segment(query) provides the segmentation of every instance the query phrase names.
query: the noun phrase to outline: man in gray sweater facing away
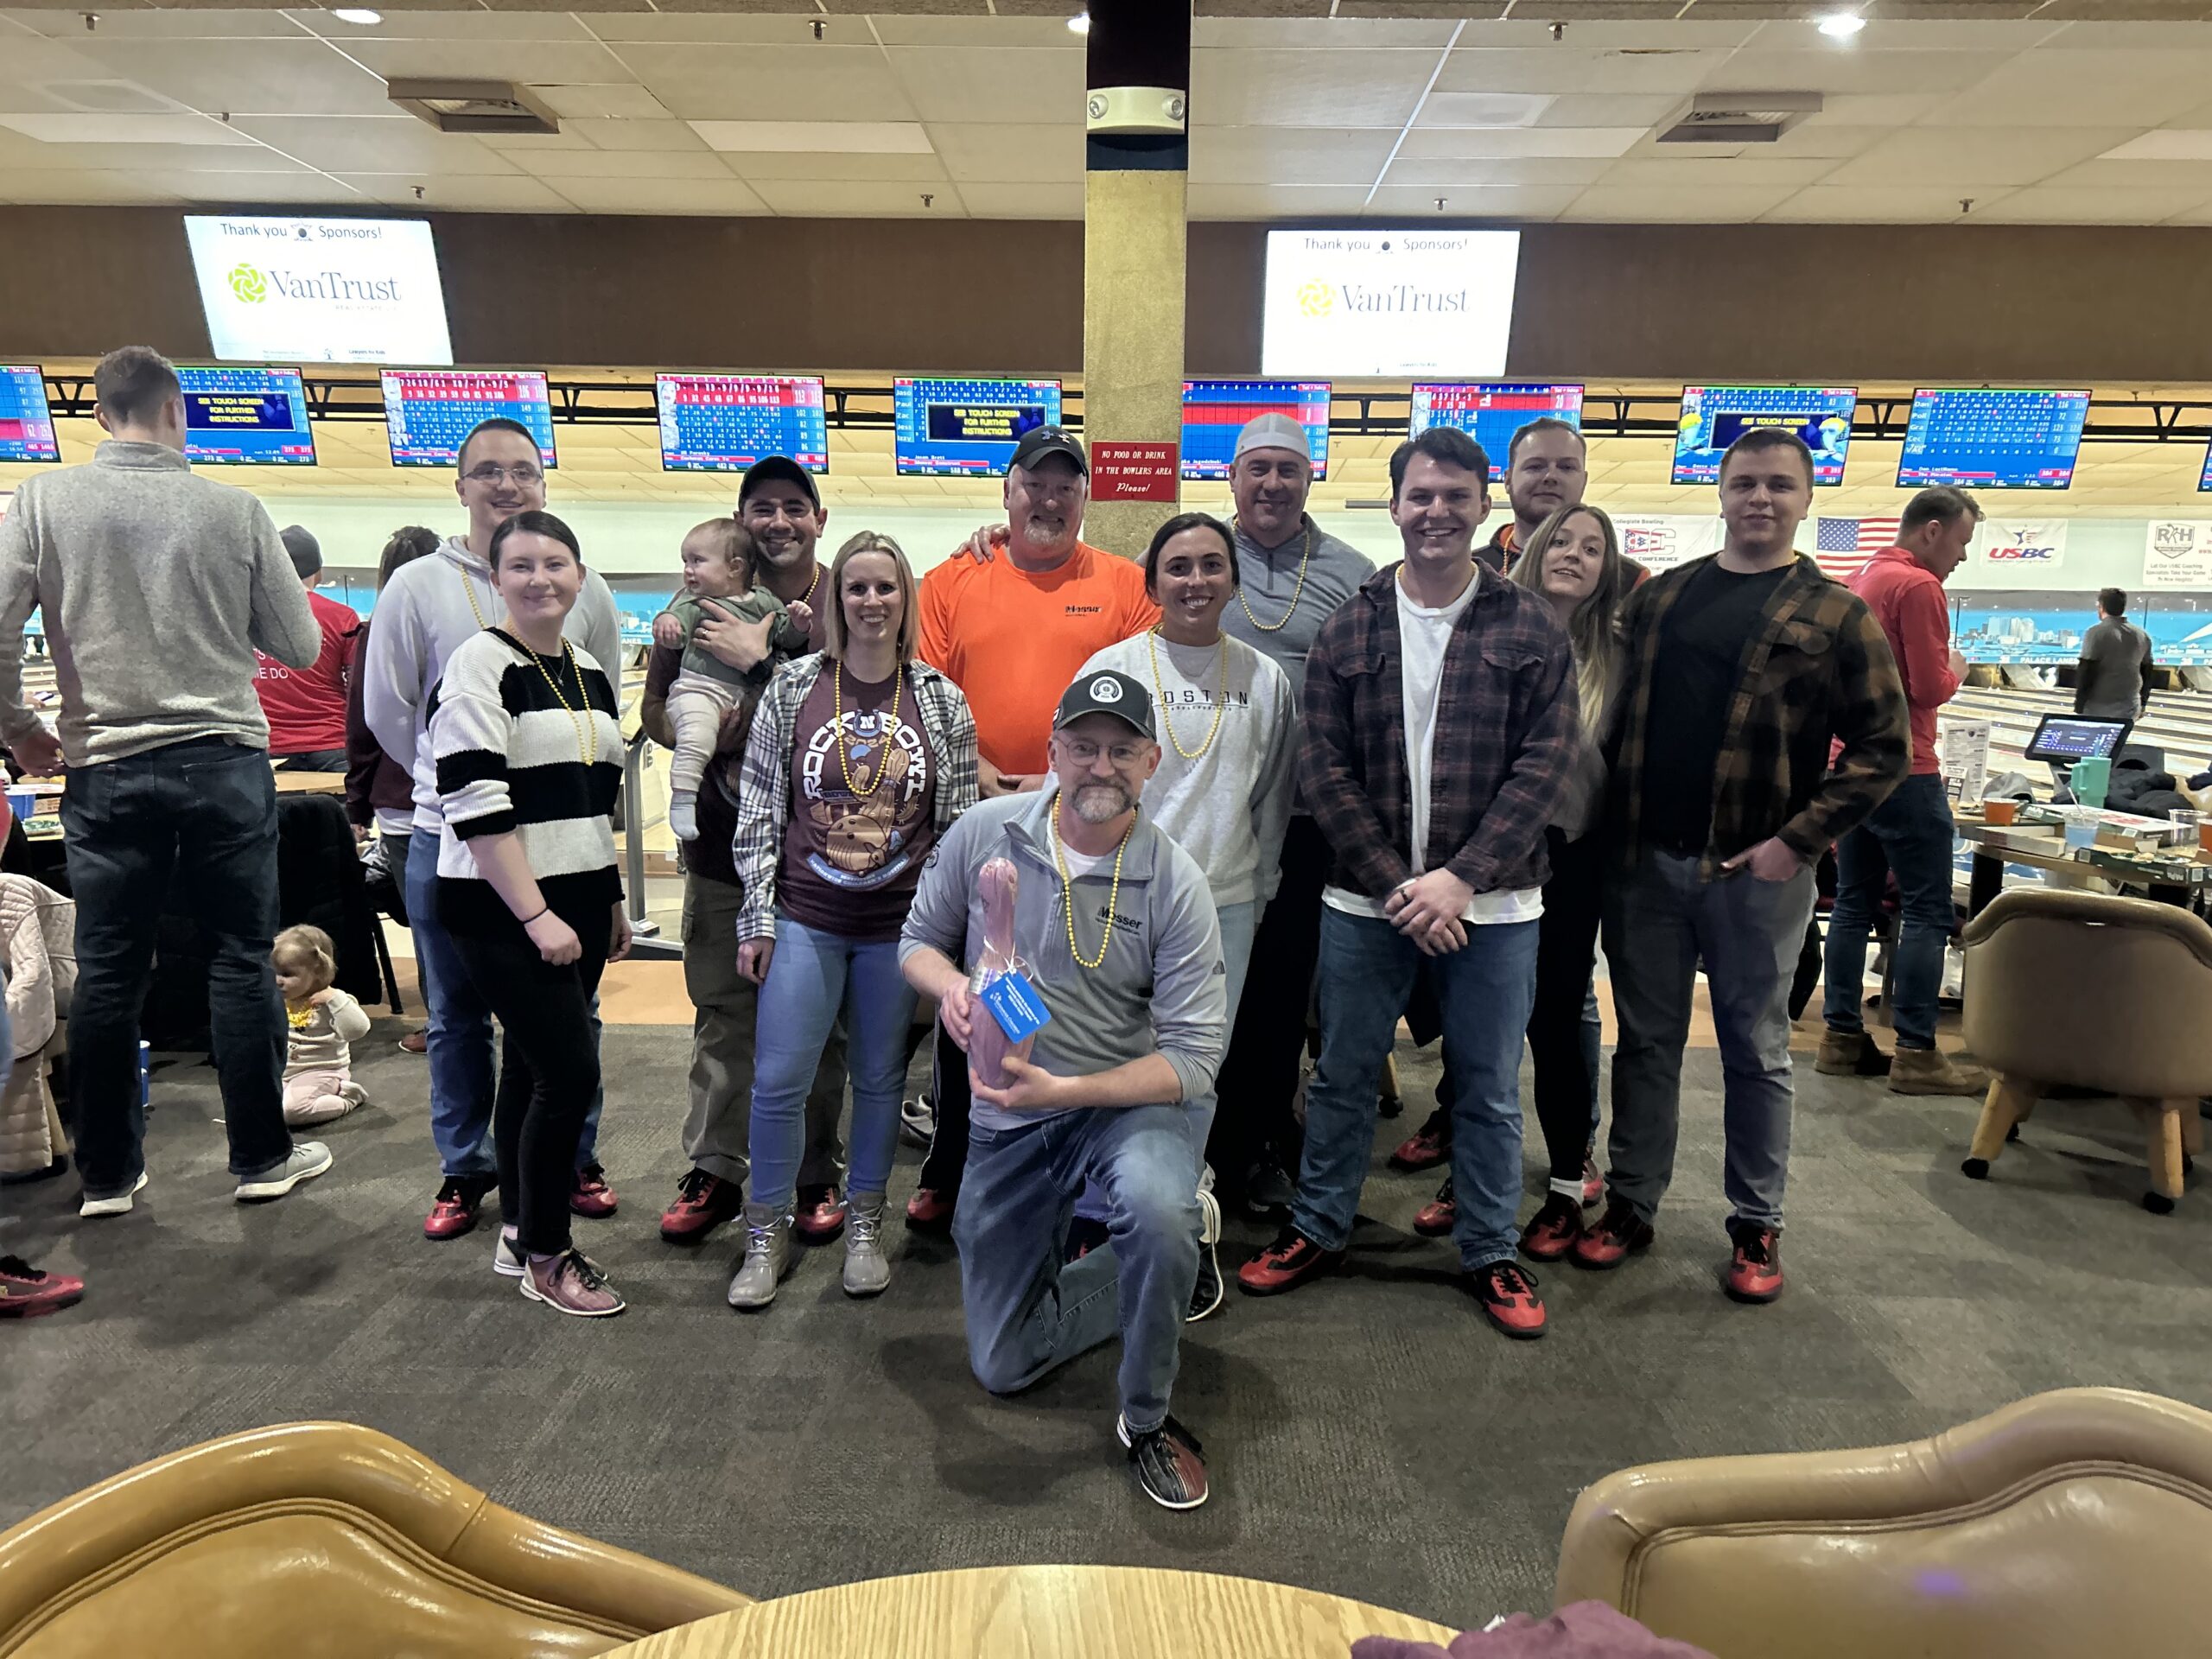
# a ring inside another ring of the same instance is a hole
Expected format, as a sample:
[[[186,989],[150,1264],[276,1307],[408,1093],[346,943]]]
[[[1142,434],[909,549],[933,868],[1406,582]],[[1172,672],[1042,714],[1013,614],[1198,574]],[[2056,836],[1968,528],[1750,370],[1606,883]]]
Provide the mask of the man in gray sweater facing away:
[[[175,369],[152,349],[130,346],[107,354],[95,370],[96,418],[109,435],[89,463],[32,477],[0,523],[0,738],[31,774],[69,768],[61,815],[77,912],[79,977],[68,1024],[75,1139],[86,1217],[123,1215],[147,1183],[137,1065],[140,1015],[151,978],[156,923],[174,893],[210,938],[211,1041],[239,1201],[273,1199],[331,1166],[326,1147],[290,1139],[281,1110],[286,1026],[269,960],[277,919],[277,811],[265,721],[255,691],[256,649],[295,669],[315,662],[322,638],[291,561],[265,511],[245,492],[194,475],[184,459],[185,407]],[[58,741],[22,699],[22,632],[33,607],[41,607],[61,696]]]

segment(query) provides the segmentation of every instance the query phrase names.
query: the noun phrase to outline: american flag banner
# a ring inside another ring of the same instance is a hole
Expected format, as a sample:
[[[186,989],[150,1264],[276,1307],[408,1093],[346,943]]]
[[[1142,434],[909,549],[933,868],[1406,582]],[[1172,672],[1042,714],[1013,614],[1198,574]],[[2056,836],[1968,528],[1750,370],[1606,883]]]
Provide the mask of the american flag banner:
[[[1868,559],[1895,543],[1901,521],[1897,518],[1851,518],[1822,517],[1817,519],[1814,557],[1823,573],[1840,582],[1847,582]]]

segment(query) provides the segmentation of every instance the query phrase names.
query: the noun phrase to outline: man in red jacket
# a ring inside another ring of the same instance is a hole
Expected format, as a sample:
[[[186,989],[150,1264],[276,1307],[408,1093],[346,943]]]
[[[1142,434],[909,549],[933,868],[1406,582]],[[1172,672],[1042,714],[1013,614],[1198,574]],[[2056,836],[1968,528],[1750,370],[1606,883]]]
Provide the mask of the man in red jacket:
[[[257,651],[256,690],[270,728],[270,754],[281,769],[342,773],[347,770],[346,733],[347,691],[362,625],[361,617],[349,607],[316,593],[323,564],[316,537],[296,524],[279,532],[308,594],[308,602],[322,636],[321,650],[312,667],[296,671]]]
[[[1988,1085],[1985,1073],[1952,1061],[1936,1046],[1937,1002],[1946,944],[1952,926],[1954,822],[1936,749],[1937,711],[1961,687],[1967,665],[1952,642],[1943,582],[1962,562],[1982,511],[1970,495],[1954,487],[1934,487],[1914,496],[1900,517],[1897,543],[1866,563],[1847,584],[1873,611],[1897,661],[1909,707],[1911,755],[1910,776],[1866,819],[1837,842],[1838,887],[1825,946],[1826,1029],[1815,1069],[1830,1075],[1889,1076],[1891,1091],[1912,1095],[1980,1095]],[[1891,991],[1897,1045],[1894,1058],[1881,1055],[1863,1027],[1866,938],[1893,872],[1902,907]]]

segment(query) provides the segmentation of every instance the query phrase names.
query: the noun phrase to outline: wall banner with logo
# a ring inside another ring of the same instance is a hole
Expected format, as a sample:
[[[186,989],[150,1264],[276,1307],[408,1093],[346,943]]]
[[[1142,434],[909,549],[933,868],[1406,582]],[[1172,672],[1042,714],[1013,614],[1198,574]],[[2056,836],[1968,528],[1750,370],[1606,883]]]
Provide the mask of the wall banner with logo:
[[[1618,513],[1612,515],[1624,555],[1654,572],[1675,567],[1717,550],[1721,544],[1724,529],[1718,517],[1690,514]]]
[[[2063,568],[2069,530],[2067,520],[1984,519],[1968,545],[1968,570],[1989,586],[2003,586],[2006,576],[2027,571],[2051,571]]]
[[[2153,589],[2212,589],[2212,520],[2153,520],[2146,524],[2142,586]]]

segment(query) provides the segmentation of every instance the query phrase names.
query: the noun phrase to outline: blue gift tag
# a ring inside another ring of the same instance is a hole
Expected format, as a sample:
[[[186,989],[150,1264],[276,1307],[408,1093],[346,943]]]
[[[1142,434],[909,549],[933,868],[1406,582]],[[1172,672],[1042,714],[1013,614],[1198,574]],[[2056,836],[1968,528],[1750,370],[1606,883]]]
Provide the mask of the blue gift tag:
[[[1015,968],[998,975],[985,986],[981,994],[983,1001],[1010,1042],[1018,1043],[1035,1033],[1051,1020],[1052,1014],[1026,975]]]

